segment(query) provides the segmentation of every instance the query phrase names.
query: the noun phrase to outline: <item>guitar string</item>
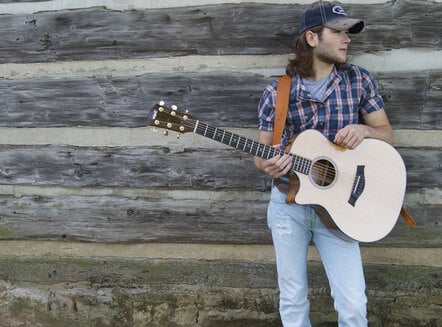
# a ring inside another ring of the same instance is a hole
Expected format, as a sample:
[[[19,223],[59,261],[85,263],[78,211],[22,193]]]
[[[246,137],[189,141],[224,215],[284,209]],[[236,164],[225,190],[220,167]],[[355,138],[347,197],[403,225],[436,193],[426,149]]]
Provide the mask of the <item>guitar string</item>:
[[[336,178],[335,168],[330,172],[329,170],[330,166],[325,164],[317,163],[312,162],[311,167],[315,165],[321,169],[327,169],[323,180],[325,185],[330,185]],[[339,171],[339,178],[346,180],[354,186],[356,185],[357,181],[354,174],[346,172]],[[292,164],[294,161],[294,156],[298,156],[280,149],[275,148],[267,145],[262,144],[253,140],[250,140],[251,141],[259,145],[264,145],[265,147],[272,148],[274,154],[280,154],[284,153],[290,155],[292,158]],[[181,122],[193,131],[197,122],[200,123],[198,120],[191,119],[183,120],[182,118]],[[241,140],[249,141],[248,139],[239,135],[234,134],[230,132],[219,129],[221,131],[225,133],[229,133],[230,135],[238,137],[238,142]],[[207,130],[211,132],[215,137],[215,132],[218,128],[209,125],[204,123],[207,127]],[[294,163],[290,171],[297,171],[293,169]],[[311,159],[307,161],[312,161]]]
[[[259,147],[261,145],[269,149],[267,152],[273,150],[274,154],[289,154],[292,158],[292,166],[291,171],[297,171],[293,168],[296,164],[295,161],[295,157],[300,158],[300,160],[311,162],[310,166],[310,170],[317,168],[316,172],[324,185],[330,185],[336,178],[336,174],[333,165],[319,163],[303,157],[285,151],[280,149],[275,148],[271,146],[260,143],[254,140],[249,139],[209,125],[205,123],[206,127],[205,133],[206,135],[209,131],[211,135],[216,136],[216,131],[218,130],[223,133],[223,137],[227,133],[233,136],[234,135],[238,137],[237,145],[241,144],[245,146],[249,140],[252,142],[250,146],[252,150],[254,149],[253,144],[255,144]],[[351,174],[340,171],[341,178],[351,181],[355,179]],[[193,121],[192,127],[194,127],[197,121],[198,120],[189,119],[188,122]],[[320,172],[320,170],[325,170],[327,173]],[[302,170],[297,172],[302,173]],[[240,143],[241,140],[244,143]],[[237,146],[236,148],[241,148]],[[329,169],[332,168],[332,171]]]
[[[332,172],[330,170],[331,166],[327,164],[317,163],[313,163],[312,160],[304,158],[295,154],[290,153],[283,150],[272,147],[246,138],[238,135],[237,134],[238,140],[237,145],[246,146],[247,142],[251,141],[250,149],[252,150],[254,149],[253,144],[257,144],[257,150],[261,144],[264,147],[269,149],[267,152],[273,151],[273,154],[287,154],[291,156],[292,160],[293,166],[291,170],[296,171],[293,167],[296,166],[295,158],[299,158],[298,161],[300,160],[304,162],[298,165],[302,165],[306,162],[311,162],[310,167],[311,168],[317,167],[318,168],[326,171],[325,177],[323,172],[319,174],[324,182],[328,184],[332,183],[335,179],[336,176],[334,168]],[[206,124],[207,126],[205,133],[210,132],[211,135],[216,136],[216,131],[219,129],[217,128]],[[235,135],[231,133],[220,129],[223,133],[224,136],[227,132],[228,134]],[[256,151],[254,155],[258,155]],[[240,146],[236,147],[240,149]],[[247,151],[250,153],[252,151]],[[302,173],[301,171],[298,172]]]
[[[295,162],[295,156],[311,162],[310,168],[317,167],[316,173],[319,170],[326,170],[326,173],[321,176],[321,172],[318,173],[322,179],[323,185],[328,185],[332,184],[335,180],[337,176],[336,171],[339,173],[339,179],[345,181],[352,184],[352,185],[356,185],[357,181],[356,175],[353,173],[345,172],[341,170],[338,171],[332,167],[332,171],[329,170],[330,166],[329,164],[324,164],[312,161],[312,160],[301,157],[295,154],[290,153],[283,150],[272,147],[247,138],[204,123],[203,123],[207,128],[205,132],[210,132],[215,138],[217,129],[224,134],[222,135],[228,134],[239,137],[238,138],[237,144],[246,145],[248,141],[252,142],[250,145],[250,149],[254,149],[253,148],[252,144],[257,144],[259,148],[260,144],[261,145],[267,148],[271,149],[274,154],[289,154],[292,158],[292,165],[291,172],[297,172],[294,168]],[[184,122],[189,122],[193,132],[196,122],[202,123],[197,120],[189,119]],[[240,149],[240,145],[235,148]],[[302,171],[298,171],[299,173],[303,173]],[[250,150],[248,153],[252,153]],[[241,141],[244,143],[239,143]]]

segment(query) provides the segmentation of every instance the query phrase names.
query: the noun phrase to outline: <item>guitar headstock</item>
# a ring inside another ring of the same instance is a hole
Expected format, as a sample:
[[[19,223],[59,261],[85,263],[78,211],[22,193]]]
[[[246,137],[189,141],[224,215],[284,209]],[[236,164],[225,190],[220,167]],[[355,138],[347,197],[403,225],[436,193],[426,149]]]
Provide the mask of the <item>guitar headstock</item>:
[[[195,126],[195,122],[191,116],[187,112],[179,112],[177,106],[173,105],[169,107],[165,105],[164,101],[161,101],[152,108],[149,112],[149,126],[161,128],[168,130],[172,130],[181,133],[192,132]]]

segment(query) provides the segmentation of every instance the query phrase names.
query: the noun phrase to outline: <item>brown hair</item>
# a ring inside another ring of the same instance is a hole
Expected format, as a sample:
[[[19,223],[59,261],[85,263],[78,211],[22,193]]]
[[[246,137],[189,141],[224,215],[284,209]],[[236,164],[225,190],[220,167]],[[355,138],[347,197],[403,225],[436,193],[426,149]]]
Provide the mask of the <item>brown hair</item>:
[[[321,38],[324,27],[323,25],[313,27],[302,33],[296,38],[293,46],[292,47],[296,58],[291,59],[288,64],[286,68],[286,74],[292,76],[294,72],[298,73],[302,77],[308,77],[314,75],[313,68],[313,48],[307,43],[306,38],[306,34],[308,30],[314,33],[317,33],[319,38]]]

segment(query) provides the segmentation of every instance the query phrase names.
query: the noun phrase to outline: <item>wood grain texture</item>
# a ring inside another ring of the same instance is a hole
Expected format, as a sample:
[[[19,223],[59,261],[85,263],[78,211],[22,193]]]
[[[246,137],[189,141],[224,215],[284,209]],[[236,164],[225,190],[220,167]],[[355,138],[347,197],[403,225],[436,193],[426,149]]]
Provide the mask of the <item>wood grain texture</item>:
[[[80,126],[103,127],[147,127],[147,111],[156,103],[163,99],[169,105],[176,104],[181,111],[188,110],[197,119],[218,127],[257,127],[257,107],[264,87],[275,79],[253,74],[236,72],[228,73],[198,73],[179,74],[145,74],[135,77],[116,77],[102,76],[74,78],[39,78],[24,80],[0,80],[0,116],[0,127],[71,127]],[[373,74],[377,81],[385,103],[385,108],[394,129],[419,129],[426,130],[442,128],[440,103],[442,102],[441,71],[423,71],[415,73],[383,73]]]
[[[424,150],[420,150],[415,151],[410,148],[400,148],[399,151],[404,159],[407,170],[407,187],[410,189],[426,185],[431,185],[440,188],[442,184],[442,176],[441,171],[442,153],[439,148],[433,148]]]
[[[44,197],[40,196],[16,198],[3,196],[0,200],[2,207],[0,211],[0,238],[9,239],[74,240],[100,242],[151,242],[206,243],[270,243],[270,234],[267,228],[265,214],[268,201],[215,201],[203,199],[180,200],[171,198],[157,199],[140,198],[71,196],[67,197]]]
[[[99,126],[140,127],[147,126],[147,111],[162,99],[199,115],[199,119],[214,122],[218,126],[234,125],[239,126],[256,126],[258,100],[267,82],[263,77],[246,74],[224,74],[219,75],[205,74],[174,74],[168,75],[148,74],[138,77],[114,77],[98,76],[93,78],[14,80],[0,80],[0,96],[5,100],[0,106],[0,112],[8,113],[0,123],[4,126],[24,127]]]
[[[0,0],[0,4],[4,4],[9,3],[9,4],[16,3],[25,3],[40,2],[44,2],[47,0]],[[51,1],[53,0],[49,0]]]
[[[63,240],[118,243],[136,243],[155,242],[168,243],[271,244],[271,235],[266,222],[267,201],[246,201],[241,199],[229,201],[214,201],[206,199],[191,199],[187,200],[170,198],[155,199],[143,198],[129,198],[114,196],[23,196],[19,198],[11,196],[2,196],[0,200],[0,239],[5,240],[31,239],[36,240]],[[406,247],[440,247],[442,242],[437,217],[442,215],[442,205],[406,205],[407,209],[414,217],[418,225],[414,228],[409,228],[401,218],[389,236],[369,246]]]
[[[218,150],[204,150],[200,151],[188,150],[177,153],[170,152],[168,148],[123,147],[99,148],[61,146],[52,146],[18,147],[3,147],[0,151],[0,160],[1,172],[0,183],[7,184],[58,185],[69,187],[105,186],[145,188],[160,187],[178,189],[239,189],[267,189],[270,181],[263,174],[259,174],[253,164],[251,156],[238,151]]]
[[[33,146],[0,146],[0,183],[18,185],[81,187],[120,187],[188,189],[198,190],[205,189],[223,189],[268,190],[271,180],[256,169],[252,162],[252,156],[239,150],[204,149],[200,150],[183,150],[183,152],[170,152],[169,148],[145,147],[113,147]],[[439,187],[442,183],[442,174],[440,174],[440,162],[442,162],[442,153],[437,149],[399,148],[407,167],[408,189]]]
[[[276,271],[274,263],[262,262],[239,262],[224,260],[207,261],[187,260],[164,260],[144,258],[136,259],[96,258],[31,258],[18,258],[0,257],[0,274],[8,277],[8,282],[30,282],[42,285],[84,282],[88,282],[92,287],[101,288],[112,286],[124,288],[151,287],[158,290],[163,287],[165,291],[174,285],[198,285],[212,287],[214,291],[219,287],[223,287],[259,289],[276,289]],[[370,293],[377,292],[420,291],[415,288],[417,284],[430,288],[438,286],[438,267],[402,267],[398,265],[380,265],[370,264],[365,266],[367,282]],[[321,264],[312,262],[309,266],[309,278],[312,282],[312,286],[316,291],[329,297],[329,289],[324,270]],[[397,283],[397,275],[403,276]],[[378,275],[382,269],[386,274]]]
[[[305,6],[245,3],[235,5],[231,4],[148,10],[116,11],[97,8],[55,12],[44,12],[27,15],[0,15],[0,49],[2,53],[0,63],[38,62],[115,59],[172,56],[195,54],[209,55],[218,54],[278,54],[290,52],[290,47],[298,31],[300,13]],[[349,4],[345,7],[352,16],[364,18],[367,22],[367,31],[353,38],[352,48],[354,52],[375,51],[408,47],[423,47],[433,49],[441,49],[440,32],[433,26],[438,26],[442,8],[442,4],[423,0],[407,1],[403,0],[381,4],[362,5],[358,4]]]

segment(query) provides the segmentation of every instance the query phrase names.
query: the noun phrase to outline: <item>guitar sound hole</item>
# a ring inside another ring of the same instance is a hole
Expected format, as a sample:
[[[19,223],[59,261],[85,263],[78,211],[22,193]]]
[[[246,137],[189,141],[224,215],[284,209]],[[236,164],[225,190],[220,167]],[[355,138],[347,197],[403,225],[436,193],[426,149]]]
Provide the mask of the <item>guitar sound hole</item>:
[[[322,159],[315,162],[312,167],[311,172],[311,176],[313,183],[319,186],[324,187],[331,185],[334,181],[336,177],[336,171],[334,165],[329,161],[325,159]]]

